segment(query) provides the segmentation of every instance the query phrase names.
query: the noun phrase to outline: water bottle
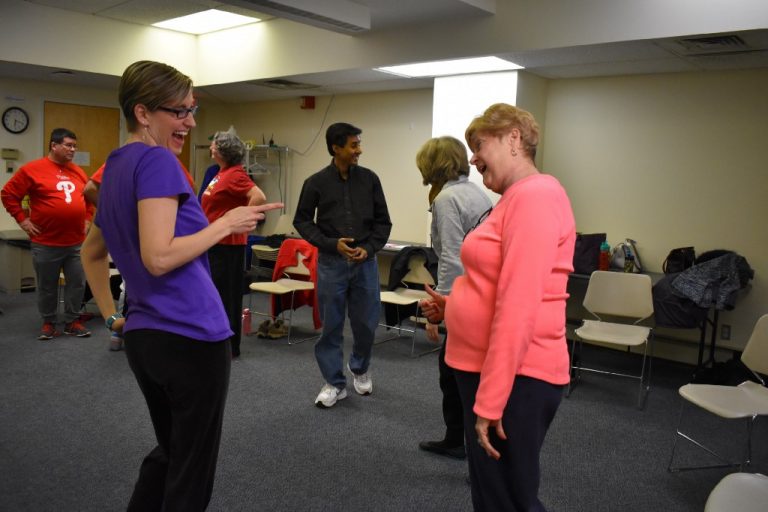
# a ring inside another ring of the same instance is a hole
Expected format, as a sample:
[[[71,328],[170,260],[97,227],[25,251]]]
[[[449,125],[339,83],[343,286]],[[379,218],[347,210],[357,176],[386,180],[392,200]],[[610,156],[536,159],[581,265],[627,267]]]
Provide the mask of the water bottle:
[[[244,308],[242,314],[242,333],[249,336],[251,329],[251,313],[249,308]]]
[[[605,240],[600,247],[598,269],[602,271],[607,271],[610,267],[610,246]]]

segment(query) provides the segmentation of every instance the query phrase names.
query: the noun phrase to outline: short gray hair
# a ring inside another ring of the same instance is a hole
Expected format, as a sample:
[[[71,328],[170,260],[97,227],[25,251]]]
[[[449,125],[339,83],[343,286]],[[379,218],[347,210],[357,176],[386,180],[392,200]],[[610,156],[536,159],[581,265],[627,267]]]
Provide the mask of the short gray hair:
[[[216,148],[221,157],[224,161],[227,167],[229,167],[243,163],[245,152],[245,145],[232,128],[230,129],[224,132],[220,131],[215,133],[213,140]]]

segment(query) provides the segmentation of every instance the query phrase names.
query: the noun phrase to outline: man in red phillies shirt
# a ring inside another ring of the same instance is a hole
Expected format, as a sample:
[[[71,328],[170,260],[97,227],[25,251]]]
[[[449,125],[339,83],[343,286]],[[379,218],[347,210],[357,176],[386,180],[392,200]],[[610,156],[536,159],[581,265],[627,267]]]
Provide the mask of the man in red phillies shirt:
[[[83,170],[72,162],[77,146],[76,134],[67,129],[58,127],[52,131],[49,143],[49,154],[45,157],[28,163],[21,167],[2,189],[0,197],[5,208],[30,238],[33,262],[37,278],[38,300],[38,309],[43,319],[43,326],[37,339],[48,340],[59,334],[56,329],[59,277],[62,270],[65,278],[64,297],[64,334],[81,337],[90,336],[90,332],[78,321],[85,285],[85,279],[80,257],[80,248],[93,215],[93,205],[84,198],[83,190],[88,179]],[[29,195],[29,214],[22,208],[22,199]]]

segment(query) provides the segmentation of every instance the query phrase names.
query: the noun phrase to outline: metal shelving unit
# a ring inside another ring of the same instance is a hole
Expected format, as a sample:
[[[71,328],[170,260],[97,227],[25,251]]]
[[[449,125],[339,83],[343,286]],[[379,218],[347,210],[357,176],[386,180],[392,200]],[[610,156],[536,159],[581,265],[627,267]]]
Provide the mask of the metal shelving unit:
[[[287,195],[287,164],[289,148],[287,146],[267,145],[247,145],[244,162],[244,166],[248,174],[254,179],[268,176],[276,178],[276,183],[280,196],[279,200],[285,204]],[[282,212],[285,213],[285,207]]]

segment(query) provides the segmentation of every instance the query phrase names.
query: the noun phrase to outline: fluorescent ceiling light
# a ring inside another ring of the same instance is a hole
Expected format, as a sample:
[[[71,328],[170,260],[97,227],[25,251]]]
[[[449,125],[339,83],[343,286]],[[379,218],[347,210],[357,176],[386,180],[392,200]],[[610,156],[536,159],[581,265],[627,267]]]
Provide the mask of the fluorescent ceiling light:
[[[156,27],[198,35],[239,26],[261,21],[260,19],[212,9],[152,24]]]
[[[474,58],[438,61],[404,65],[376,68],[377,70],[398,75],[409,77],[426,77],[459,75],[486,72],[505,71],[523,69],[523,67],[514,63],[495,57],[482,57],[478,58]]]

